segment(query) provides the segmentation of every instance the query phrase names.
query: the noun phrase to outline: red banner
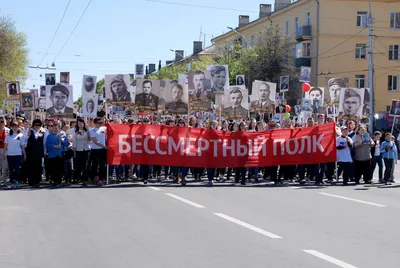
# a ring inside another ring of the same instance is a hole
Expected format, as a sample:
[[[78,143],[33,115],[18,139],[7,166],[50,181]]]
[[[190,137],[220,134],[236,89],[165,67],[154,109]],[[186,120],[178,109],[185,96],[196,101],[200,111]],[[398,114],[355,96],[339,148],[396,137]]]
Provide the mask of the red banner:
[[[175,127],[160,125],[149,125],[143,124],[137,125],[115,124],[107,125],[108,147],[108,164],[118,165],[123,164],[143,164],[169,166],[204,167],[216,168],[233,167],[259,167],[285,165],[327,163],[336,161],[336,136],[334,123],[299,129],[279,129],[271,131],[255,132],[233,132],[217,131],[197,128]]]

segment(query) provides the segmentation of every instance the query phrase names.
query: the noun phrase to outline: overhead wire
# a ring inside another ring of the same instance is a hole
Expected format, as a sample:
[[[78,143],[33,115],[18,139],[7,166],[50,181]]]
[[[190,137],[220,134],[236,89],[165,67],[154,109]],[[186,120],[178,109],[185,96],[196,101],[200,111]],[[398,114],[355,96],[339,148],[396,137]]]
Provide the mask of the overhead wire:
[[[246,12],[253,13],[258,13],[258,11],[251,10],[247,10],[228,8],[218,7],[202,5],[193,4],[174,2],[169,1],[153,0],[145,0],[148,2],[155,2],[159,3],[177,5],[186,6],[202,8],[213,9],[219,10],[234,11]]]
[[[343,44],[350,40],[359,34],[367,28],[364,28],[362,29],[351,36],[335,46],[320,54],[319,56],[321,56],[333,50]]]
[[[48,52],[52,45],[54,41],[60,27],[62,23],[66,13],[70,5],[71,1],[72,0],[69,0],[69,1],[65,9],[60,21],[56,30],[48,47],[45,54],[44,55],[41,61],[40,62],[39,67],[43,62],[43,61],[48,54]]]
[[[82,14],[78,21],[73,29],[65,42],[58,53],[57,54],[53,61],[54,63],[55,61],[59,55],[61,53],[68,42],[76,29],[80,23],[82,19],[89,7],[92,2],[92,0],[90,0]]]

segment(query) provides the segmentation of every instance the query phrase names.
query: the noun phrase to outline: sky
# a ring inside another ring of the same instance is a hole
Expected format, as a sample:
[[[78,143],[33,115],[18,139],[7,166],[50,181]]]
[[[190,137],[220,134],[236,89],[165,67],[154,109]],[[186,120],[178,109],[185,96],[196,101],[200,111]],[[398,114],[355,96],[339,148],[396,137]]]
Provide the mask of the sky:
[[[238,27],[238,15],[250,15],[251,22],[258,18],[259,3],[273,4],[273,0],[249,0],[244,2],[237,0],[161,0],[157,2],[146,0],[93,0],[66,45],[62,48],[85,9],[90,0],[71,0],[70,4],[53,43],[46,54],[48,48],[59,24],[69,0],[0,0],[0,14],[9,15],[15,20],[17,30],[26,34],[28,42],[30,66],[50,67],[54,61],[57,71],[29,69],[29,75],[22,90],[38,88],[44,83],[44,74],[55,72],[58,83],[59,79],[59,72],[71,72],[70,82],[74,89],[74,101],[80,96],[82,75],[97,75],[98,79],[103,78],[105,74],[128,73],[134,73],[136,63],[155,63],[158,67],[158,61],[162,59],[162,66],[168,60],[172,60],[175,54],[169,50],[185,50],[185,56],[191,54],[193,49],[193,41],[206,40],[205,46],[211,45],[211,38],[228,31],[227,26]],[[204,8],[198,6],[205,6],[214,8]],[[169,4],[164,2],[184,4]]]

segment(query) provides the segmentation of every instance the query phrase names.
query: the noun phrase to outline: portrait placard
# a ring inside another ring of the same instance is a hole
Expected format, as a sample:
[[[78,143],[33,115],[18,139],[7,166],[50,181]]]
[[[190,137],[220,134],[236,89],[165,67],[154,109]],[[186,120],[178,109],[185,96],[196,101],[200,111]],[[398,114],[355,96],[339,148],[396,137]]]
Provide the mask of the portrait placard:
[[[276,90],[276,83],[272,83],[263,81],[255,80],[252,85],[252,93],[250,97],[250,112],[253,113],[264,112],[268,112],[273,113],[275,104]]]
[[[245,75],[236,75],[236,85],[240,86],[245,85],[246,85],[245,80]]]
[[[157,111],[160,103],[166,102],[164,100],[160,100],[160,80],[159,80],[136,79],[136,92],[135,105],[139,110],[152,111]]]
[[[112,104],[125,105],[130,105],[132,102],[132,94],[134,97],[134,93],[128,91],[133,88],[129,87],[130,83],[130,79],[129,74],[118,74],[114,75],[105,75],[105,92],[106,100],[111,102]]]
[[[95,93],[96,95],[96,89],[97,77],[95,76],[87,75],[83,75],[82,86],[82,95],[85,96],[93,96]]]
[[[307,92],[304,93],[304,98],[314,100],[319,100],[321,105],[323,104],[324,96],[324,88],[322,87],[311,87],[311,89]]]
[[[6,81],[5,86],[7,97],[8,100],[19,100],[20,89],[20,85],[18,81],[15,81],[11,82],[7,82]]]
[[[98,95],[95,95],[91,96],[84,96],[82,97],[83,103],[83,116],[91,118],[93,118],[97,117],[97,109]]]
[[[280,91],[281,93],[286,92],[290,91],[289,90],[289,76],[285,75],[287,76],[281,76],[280,79]]]
[[[60,72],[60,83],[68,85],[70,82],[70,72]]]
[[[209,111],[211,108],[211,100],[212,96],[211,85],[211,75],[209,71],[190,71],[188,74],[188,85],[189,103],[189,107],[190,111]]]
[[[400,116],[400,100],[398,99],[393,99],[391,102],[391,108],[389,114],[389,115],[394,116]]]
[[[324,96],[324,101],[327,106],[338,105],[339,105],[340,97],[340,92],[341,88],[348,88],[349,86],[349,78],[345,77],[325,77]]]
[[[365,89],[355,88],[342,88],[340,91],[339,113],[339,117],[347,120],[352,119],[361,119],[363,113],[364,99]]]
[[[67,85],[57,84],[55,85],[50,85],[46,86],[46,111],[48,115],[61,117],[72,118],[73,116],[73,89],[72,85]],[[38,105],[40,108],[40,103]],[[40,98],[39,101],[40,102]]]
[[[229,72],[228,65],[208,65],[207,67],[207,71],[209,71],[211,76],[211,90],[213,94],[224,94],[224,90],[229,90]]]
[[[249,114],[248,103],[248,90],[242,86],[230,86],[229,91],[225,91],[223,104],[224,103],[223,115],[227,118],[232,119],[247,119]]]
[[[311,67],[307,67],[303,66],[302,65],[300,74],[299,79],[300,82],[305,82],[310,83],[311,79]]]
[[[145,73],[144,72],[144,64],[136,64],[135,67],[135,73],[136,79],[140,79],[144,78]]]
[[[159,110],[163,109],[166,113],[171,114],[179,114],[183,115],[188,114],[188,84],[182,84],[184,85],[178,84],[174,79],[173,81],[167,80],[160,80],[160,96],[161,96],[160,100],[165,103],[164,107],[160,107],[159,103]]]
[[[45,81],[46,85],[55,85],[56,83],[56,74],[54,73],[49,73],[45,74]]]
[[[22,111],[34,111],[35,109],[35,94],[32,92],[24,92],[20,94],[21,98],[20,100],[22,105],[21,106]]]

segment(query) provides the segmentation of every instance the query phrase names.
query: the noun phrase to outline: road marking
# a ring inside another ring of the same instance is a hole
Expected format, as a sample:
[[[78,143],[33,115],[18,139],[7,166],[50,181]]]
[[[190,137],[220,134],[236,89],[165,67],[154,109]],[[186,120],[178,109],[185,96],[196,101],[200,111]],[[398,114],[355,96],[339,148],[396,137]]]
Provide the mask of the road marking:
[[[289,187],[292,189],[300,189],[304,187],[294,186]]]
[[[161,189],[156,187],[151,186],[147,187],[149,188],[156,191],[161,191]]]
[[[190,201],[186,199],[170,193],[167,193],[165,194],[171,197],[176,199],[193,206],[197,208],[203,208],[205,207],[201,205],[194,202]]]
[[[370,205],[380,207],[386,207],[386,205],[379,204],[366,201],[350,198],[342,196],[332,194],[321,192],[319,194],[333,197],[346,200],[352,201],[356,202]]]
[[[319,258],[334,264],[340,267],[345,268],[357,268],[357,267],[332,257],[322,253],[315,250],[302,250],[305,252]]]
[[[282,237],[259,228],[247,223],[241,221],[226,215],[221,213],[212,213],[215,215],[229,221],[237,224],[241,226],[246,228],[263,235],[274,239],[282,239]]]

